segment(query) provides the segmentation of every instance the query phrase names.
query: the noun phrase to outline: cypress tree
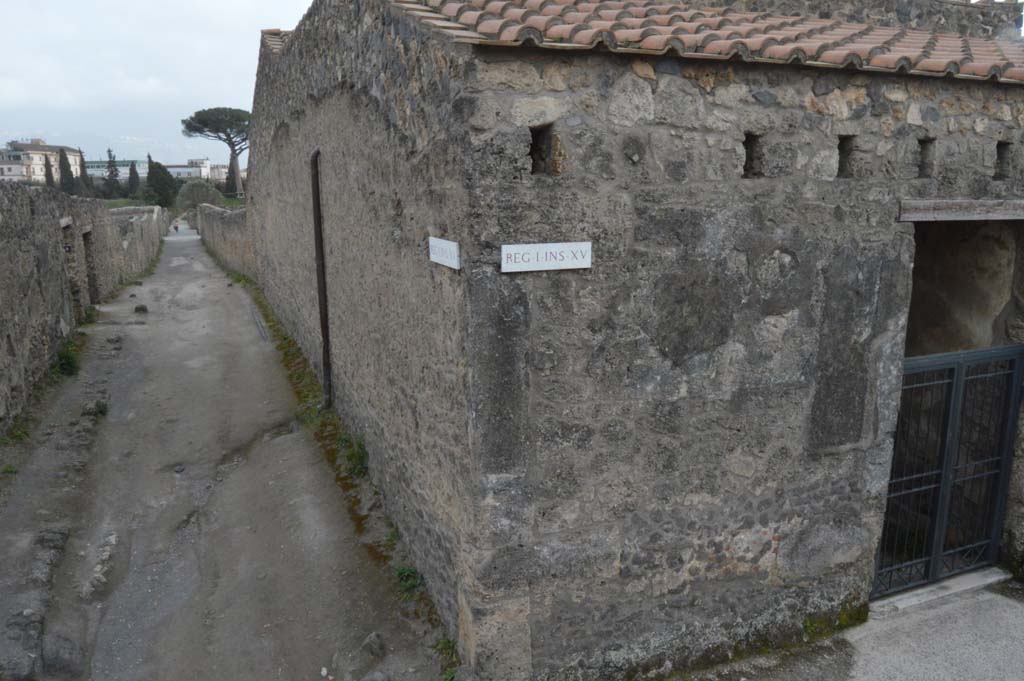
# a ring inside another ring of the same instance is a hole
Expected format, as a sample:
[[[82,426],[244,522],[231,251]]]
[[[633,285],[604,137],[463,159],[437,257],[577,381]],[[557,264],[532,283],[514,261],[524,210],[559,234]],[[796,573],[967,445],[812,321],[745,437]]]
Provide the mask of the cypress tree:
[[[104,195],[108,198],[118,198],[121,192],[121,188],[119,180],[119,170],[116,164],[116,157],[109,147],[107,153],[108,157],[107,170],[103,188]]]
[[[79,147],[78,151],[79,155],[79,161],[78,194],[84,196],[93,196],[95,192],[92,177],[88,174],[84,157],[84,154]]]
[[[140,185],[140,177],[137,171],[136,163],[134,161],[130,164],[129,171],[129,175],[126,194],[130,197],[134,197],[138,192]]]
[[[172,207],[178,191],[178,184],[165,166],[152,160],[151,156],[147,154],[148,168],[146,185],[153,195],[158,205],[167,208]]]
[[[75,180],[69,159],[64,149],[60,148],[58,158],[58,166],[60,177],[59,183],[62,191],[67,194],[75,194]]]
[[[239,192],[234,163],[229,163],[228,171],[225,183],[225,193],[229,196],[235,196]]]
[[[55,183],[52,164],[48,155],[44,156],[44,165],[45,183],[47,187],[55,188]]]

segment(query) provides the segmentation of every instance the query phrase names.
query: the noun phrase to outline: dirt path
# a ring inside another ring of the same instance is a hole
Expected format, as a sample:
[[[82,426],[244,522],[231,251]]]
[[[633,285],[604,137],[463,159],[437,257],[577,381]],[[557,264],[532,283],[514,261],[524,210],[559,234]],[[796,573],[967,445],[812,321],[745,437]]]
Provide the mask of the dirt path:
[[[191,232],[167,239],[156,274],[101,308],[100,322],[92,327],[81,373],[48,400],[15,480],[9,482],[0,516],[0,624],[0,679],[61,678],[101,681],[212,679],[319,679],[324,668],[337,679],[358,679],[375,670],[392,679],[439,679],[439,666],[428,646],[436,632],[416,618],[405,617],[388,571],[373,563],[359,545],[332,472],[308,435],[294,424],[295,403],[276,351],[248,294],[219,271]],[[360,648],[369,633],[378,632],[390,651],[381,659]],[[96,414],[94,399],[109,404],[107,415]],[[148,306],[148,314],[133,312],[137,304]]]

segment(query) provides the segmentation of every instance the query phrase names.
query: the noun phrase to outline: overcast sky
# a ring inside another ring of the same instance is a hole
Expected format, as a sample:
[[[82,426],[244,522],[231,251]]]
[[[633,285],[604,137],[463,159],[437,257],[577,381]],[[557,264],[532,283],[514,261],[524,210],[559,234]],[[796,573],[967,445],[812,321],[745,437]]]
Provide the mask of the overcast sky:
[[[5,27],[0,56],[0,145],[9,140],[40,136],[50,143],[82,148],[87,159],[104,158],[108,145],[120,159],[144,159],[147,152],[163,163],[183,163],[186,159],[208,157],[215,162],[227,162],[228,150],[222,143],[183,138],[179,121],[198,109],[224,106],[251,110],[261,28],[293,29],[312,0],[47,0],[0,0],[0,26]]]

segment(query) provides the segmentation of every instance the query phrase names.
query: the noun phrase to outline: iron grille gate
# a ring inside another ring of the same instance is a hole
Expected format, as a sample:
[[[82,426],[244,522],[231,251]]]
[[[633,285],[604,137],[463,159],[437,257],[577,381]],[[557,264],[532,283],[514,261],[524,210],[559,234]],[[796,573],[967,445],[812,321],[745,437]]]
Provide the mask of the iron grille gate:
[[[940,579],[997,561],[1021,392],[1024,346],[919,357],[906,361],[882,539],[877,553],[873,598]]]

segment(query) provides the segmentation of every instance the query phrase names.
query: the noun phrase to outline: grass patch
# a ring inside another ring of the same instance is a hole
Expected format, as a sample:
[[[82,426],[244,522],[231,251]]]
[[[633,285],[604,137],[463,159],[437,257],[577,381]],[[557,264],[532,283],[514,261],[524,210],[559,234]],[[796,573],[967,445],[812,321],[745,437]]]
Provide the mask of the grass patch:
[[[364,477],[368,472],[368,454],[362,441],[357,438],[353,438],[347,434],[343,434],[340,439],[339,443],[345,459],[345,467],[347,474],[353,477]]]
[[[15,475],[18,471],[17,467],[11,464],[5,464],[0,470],[0,474],[7,475]]]
[[[231,210],[246,208],[246,199],[237,197],[223,197],[222,207]]]
[[[75,337],[68,337],[61,345],[58,349],[55,363],[53,367],[53,371],[58,374],[65,376],[73,376],[77,374],[80,368],[80,360],[81,348]]]
[[[415,568],[407,566],[399,566],[395,572],[399,590],[404,600],[411,600],[424,587],[424,580],[422,576]]]
[[[98,317],[98,313],[96,307],[92,305],[85,306],[85,308],[81,322],[82,325],[87,325],[95,323]]]
[[[81,367],[82,344],[80,341],[84,336],[84,334],[77,334],[74,336],[70,336],[62,341],[57,349],[57,355],[54,361],[51,370],[53,373],[61,376],[74,376]]]
[[[383,547],[389,551],[394,551],[400,538],[400,533],[398,528],[394,523],[388,520],[389,529],[383,541]]]
[[[444,636],[437,641],[432,647],[434,651],[441,659],[443,668],[442,677],[442,681],[452,681],[461,663],[457,647],[457,643],[451,638]]]
[[[811,641],[819,640],[867,621],[869,613],[869,607],[866,603],[850,604],[841,607],[838,613],[814,616],[806,618],[803,623],[803,631]]]
[[[24,415],[19,415],[4,434],[0,435],[0,446],[9,446],[27,440],[29,436],[29,430],[27,421]]]

